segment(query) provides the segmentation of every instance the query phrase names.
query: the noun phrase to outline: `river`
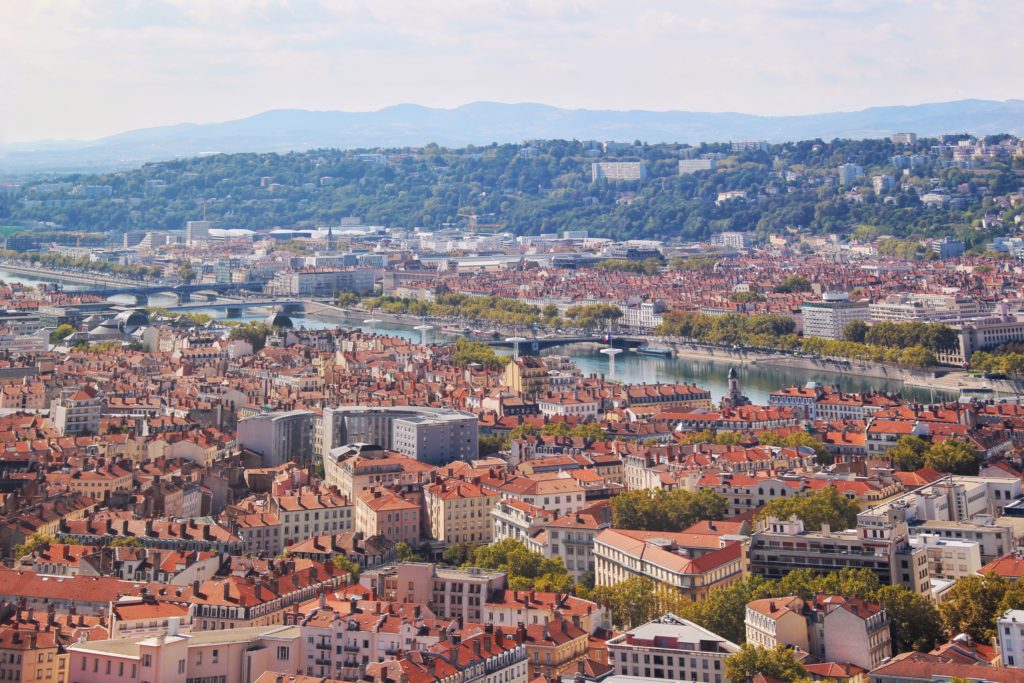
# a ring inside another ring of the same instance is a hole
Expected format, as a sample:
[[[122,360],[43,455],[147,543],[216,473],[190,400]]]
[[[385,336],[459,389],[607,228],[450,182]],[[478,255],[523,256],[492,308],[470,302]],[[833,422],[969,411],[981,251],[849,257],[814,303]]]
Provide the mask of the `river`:
[[[758,365],[736,364],[743,392],[756,404],[767,404],[770,392],[787,385],[803,385],[810,381],[838,385],[845,391],[876,391],[899,392],[911,399],[926,403],[932,400],[932,392],[926,388],[906,387],[899,381],[878,379]],[[695,384],[709,390],[715,402],[727,393],[727,372],[734,365],[730,362],[648,356],[626,351],[616,356],[616,379],[628,383],[682,382]],[[336,326],[374,331],[418,341],[421,333],[408,324],[380,323],[370,326],[357,319],[342,323],[330,323],[300,316],[293,316],[296,325],[316,329],[332,328]],[[585,374],[608,374],[608,360],[595,345],[577,344],[544,351],[544,355],[569,355]],[[55,277],[18,274],[0,268],[0,280],[30,285],[59,282]],[[149,306],[174,306],[178,300],[172,295],[151,296]],[[451,341],[458,337],[435,329],[428,334],[431,341]],[[193,310],[222,320],[226,317],[224,308],[212,308]],[[245,315],[231,319],[243,321],[264,319],[267,314],[249,310]],[[82,283],[60,282],[69,290],[86,287]],[[134,296],[112,299],[126,305],[134,305]],[[948,398],[953,395],[936,393],[936,398]]]

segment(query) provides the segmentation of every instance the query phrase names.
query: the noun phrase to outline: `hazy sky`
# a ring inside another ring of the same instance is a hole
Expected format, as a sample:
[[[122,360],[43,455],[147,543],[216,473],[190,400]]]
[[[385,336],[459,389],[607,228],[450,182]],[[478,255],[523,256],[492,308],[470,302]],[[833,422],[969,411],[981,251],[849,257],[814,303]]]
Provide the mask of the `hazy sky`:
[[[229,120],[276,108],[367,110],[408,102],[447,108],[478,100],[546,103],[564,107],[671,109],[775,114],[808,113],[976,97],[993,99],[1024,98],[1024,3],[1012,0],[406,0],[4,0],[0,5],[0,141],[95,137],[153,125]]]

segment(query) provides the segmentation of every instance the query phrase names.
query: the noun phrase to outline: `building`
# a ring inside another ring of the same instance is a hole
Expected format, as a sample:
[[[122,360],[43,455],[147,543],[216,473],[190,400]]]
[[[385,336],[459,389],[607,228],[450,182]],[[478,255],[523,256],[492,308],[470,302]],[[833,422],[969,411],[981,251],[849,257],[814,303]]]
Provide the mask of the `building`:
[[[850,163],[846,163],[839,166],[837,170],[840,184],[844,186],[849,186],[855,184],[855,182],[864,176],[864,168],[858,165]]]
[[[711,158],[698,158],[696,159],[680,159],[678,163],[678,172],[681,176],[696,172],[703,171],[715,170],[717,164],[715,159]]]
[[[484,612],[482,606],[493,592],[504,589],[506,584],[506,575],[502,572],[488,571],[473,567],[462,569],[447,568],[429,563],[406,563],[361,573],[358,583],[373,590],[381,599],[401,603],[425,604],[439,617],[445,619],[463,618],[467,622],[482,623]]]
[[[997,634],[1002,666],[1009,667],[1024,668],[1024,610],[1012,609],[1000,616],[997,622]]]
[[[611,181],[640,181],[645,180],[647,171],[645,162],[593,162],[591,166],[592,178],[592,182],[596,182],[601,179],[605,179]]]
[[[912,146],[916,144],[917,140],[917,134],[910,132],[899,132],[897,133],[893,133],[890,137],[891,142],[895,145],[899,145]]]
[[[193,246],[198,245],[210,240],[210,230],[212,227],[212,223],[208,221],[203,220],[201,221],[187,221],[185,229],[185,242],[187,246]]]
[[[433,484],[424,488],[424,504],[431,537],[447,543],[489,544],[493,541],[491,512],[502,498],[498,493],[490,489],[486,489],[476,482],[456,479],[447,479]]]
[[[65,390],[60,397],[54,400],[51,405],[51,418],[55,429],[62,435],[70,435],[83,434],[98,435],[100,430],[100,419],[103,401],[96,388],[91,386],[86,386],[82,388]]]
[[[595,581],[597,586],[611,586],[635,576],[645,577],[672,587],[693,600],[705,599],[712,589],[727,586],[744,577],[745,545],[738,537],[727,537],[679,532],[655,532],[608,528],[599,532],[594,539]]]
[[[478,422],[476,414],[445,408],[404,406],[400,407],[371,407],[344,406],[324,409],[322,429],[322,452],[326,454],[337,447],[357,443],[372,444],[423,462],[441,465],[457,460],[469,460],[478,457]]]
[[[723,247],[730,249],[743,250],[752,247],[752,237],[750,233],[733,231],[726,231],[718,234],[714,237],[714,243]]]
[[[844,330],[847,324],[855,320],[867,321],[870,316],[869,308],[867,302],[851,302],[847,293],[841,293],[825,293],[821,301],[814,301],[804,302],[801,306],[804,336],[840,340],[844,339]]]
[[[412,491],[419,491],[430,479],[435,467],[406,456],[364,444],[353,444],[331,450],[324,460],[327,486],[336,487],[344,494],[353,498],[361,491],[376,486],[380,486]]]
[[[801,649],[821,661],[855,665],[867,670],[876,667],[891,656],[890,622],[885,609],[881,605],[856,598],[816,595],[812,601],[793,596],[755,600],[747,604],[745,615],[746,641],[766,649],[781,644]]]
[[[519,357],[507,363],[504,369],[504,386],[528,399],[533,399],[545,394],[551,390],[552,382],[548,366],[538,357],[528,355]]]
[[[808,568],[818,572],[838,571],[844,568],[867,568],[877,574],[882,585],[897,584],[922,595],[929,595],[931,590],[927,554],[924,548],[915,548],[910,545],[905,511],[889,507],[881,514],[860,513],[856,529],[832,530],[827,524],[817,531],[806,531],[803,522],[794,516],[787,521],[769,517],[762,521],[760,529],[752,534],[749,553],[749,572],[777,580],[795,569]]]
[[[911,547],[924,547],[928,558],[929,575],[934,579],[953,581],[965,577],[979,574],[982,566],[980,543],[974,541],[952,538],[943,538],[937,534],[919,533],[910,538]]]
[[[401,494],[387,489],[373,488],[360,491],[355,498],[355,513],[354,530],[368,536],[380,535],[397,544],[403,542],[414,548],[419,546],[422,537],[421,518],[421,508],[419,503],[405,497]]]
[[[294,411],[262,414],[241,419],[238,423],[236,440],[240,448],[250,450],[263,456],[263,467],[276,467],[290,461],[308,465],[313,460],[314,431],[315,413],[305,410],[292,410]]]
[[[91,641],[86,640],[69,646],[69,678],[74,683],[252,683],[265,670],[295,672],[299,667],[301,646],[299,628],[276,626],[182,633],[174,626],[165,634],[140,638]]]
[[[731,142],[731,152],[737,152],[762,151],[768,151],[768,142],[762,140],[760,141],[735,141]]]
[[[658,680],[691,681],[704,681],[708,683],[728,683],[725,673],[725,659],[740,650],[739,646],[693,623],[672,614],[668,614],[606,641],[609,661],[617,675]]]
[[[932,241],[930,245],[931,251],[941,259],[957,258],[963,256],[965,250],[965,246],[963,242],[951,236],[947,235],[941,239]]]
[[[375,272],[374,268],[326,269],[307,269],[278,273],[268,285],[268,292],[275,294],[306,297],[333,297],[340,291],[366,293],[373,291]]]

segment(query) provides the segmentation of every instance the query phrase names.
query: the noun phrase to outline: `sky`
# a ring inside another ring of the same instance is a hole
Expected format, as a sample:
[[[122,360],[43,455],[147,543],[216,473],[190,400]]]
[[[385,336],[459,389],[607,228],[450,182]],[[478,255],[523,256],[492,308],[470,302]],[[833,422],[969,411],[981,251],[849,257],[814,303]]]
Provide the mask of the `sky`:
[[[405,102],[445,108],[476,101],[537,102],[568,108],[727,111],[772,115],[812,113],[970,98],[1007,99],[1024,97],[1024,79],[1019,68],[1024,46],[1024,4],[1016,0],[212,0],[3,0],[0,16],[0,143],[50,139],[92,139],[128,130],[184,122],[203,123],[235,119],[278,108],[365,111]]]

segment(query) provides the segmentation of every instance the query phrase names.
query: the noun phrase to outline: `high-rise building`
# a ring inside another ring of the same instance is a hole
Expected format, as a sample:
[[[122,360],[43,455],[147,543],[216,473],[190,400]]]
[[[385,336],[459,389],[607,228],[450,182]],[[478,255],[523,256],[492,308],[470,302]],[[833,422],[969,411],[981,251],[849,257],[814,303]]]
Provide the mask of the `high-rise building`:
[[[186,223],[185,236],[186,245],[192,245],[208,241],[210,238],[210,230],[212,226],[211,222],[204,220],[199,221],[189,221]]]
[[[369,407],[346,406],[325,409],[323,415],[322,449],[325,454],[338,447],[354,443],[374,444],[417,460],[434,464],[444,464],[456,460],[466,460],[478,457],[478,422],[475,414],[451,409],[424,407]]]
[[[891,135],[890,139],[893,144],[910,146],[915,145],[917,141],[917,137],[916,133],[908,132],[899,132]]]
[[[849,322],[856,320],[867,321],[870,317],[868,302],[851,302],[847,293],[842,293],[825,293],[821,301],[812,301],[804,302],[801,307],[804,336],[809,336],[840,340],[844,338],[844,329]]]
[[[308,463],[312,460],[314,439],[314,413],[305,409],[256,415],[238,421],[237,438],[238,446],[263,455],[263,467],[274,467],[293,460],[300,463]]]
[[[643,181],[646,177],[646,164],[643,162],[595,162],[591,164],[592,176],[592,182],[602,179],[613,181]]]
[[[701,171],[712,170],[716,169],[716,161],[711,158],[699,158],[695,159],[680,159],[678,163],[678,171],[679,175],[686,175],[690,173]]]
[[[840,184],[844,186],[853,185],[856,181],[864,176],[864,168],[858,165],[851,163],[846,163],[839,166],[837,170]]]

